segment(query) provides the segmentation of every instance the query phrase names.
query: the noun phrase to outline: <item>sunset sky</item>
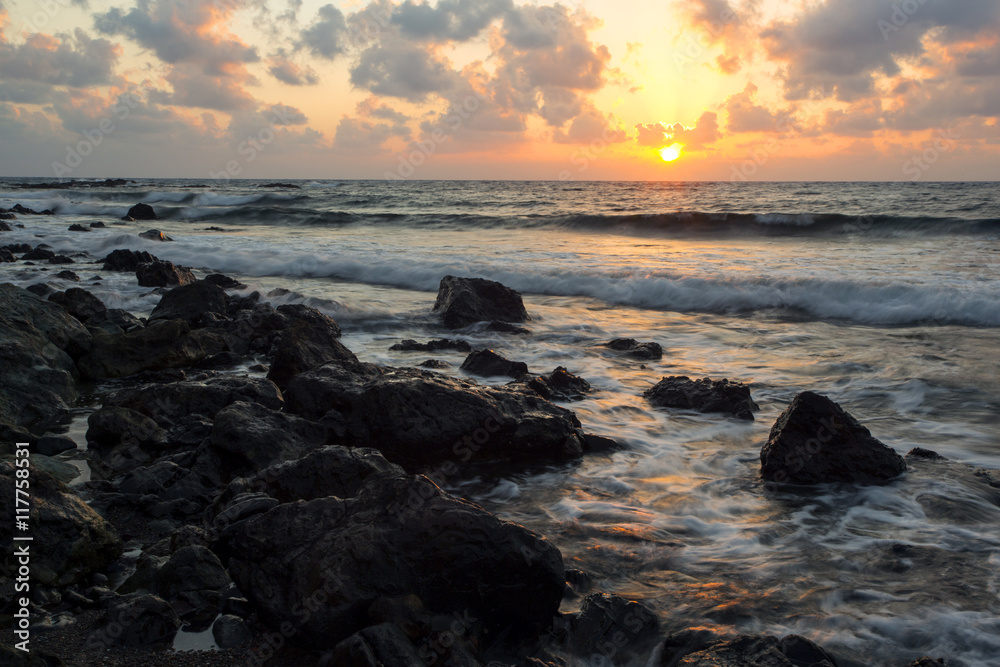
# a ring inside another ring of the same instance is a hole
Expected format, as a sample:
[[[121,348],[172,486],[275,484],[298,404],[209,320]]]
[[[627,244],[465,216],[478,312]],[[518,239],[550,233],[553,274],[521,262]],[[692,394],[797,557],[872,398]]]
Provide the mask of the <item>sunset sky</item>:
[[[1000,180],[1000,0],[831,0],[824,2],[761,0],[575,0],[554,4],[513,0],[441,0],[433,2],[279,0],[0,0],[0,176],[91,177],[387,178],[705,180]]]

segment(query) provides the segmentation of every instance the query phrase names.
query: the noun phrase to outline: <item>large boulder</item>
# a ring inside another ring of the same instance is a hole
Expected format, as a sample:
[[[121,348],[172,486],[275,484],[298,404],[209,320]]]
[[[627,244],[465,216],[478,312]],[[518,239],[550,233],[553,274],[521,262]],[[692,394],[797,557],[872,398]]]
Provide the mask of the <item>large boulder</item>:
[[[542,537],[522,527],[501,520],[476,505],[447,495],[425,477],[411,477],[394,470],[368,476],[351,497],[329,497],[285,503],[230,525],[221,541],[235,583],[272,623],[295,622],[303,640],[315,646],[330,647],[373,623],[368,611],[379,598],[415,595],[430,612],[468,617],[492,637],[501,632],[532,635],[549,626],[559,606],[564,590],[564,568],[559,551]],[[312,614],[294,614],[307,607]]]
[[[782,639],[768,636],[761,637],[757,636],[744,635],[731,640],[718,642],[707,648],[685,656],[679,662],[671,663],[683,667],[833,667],[838,663],[832,656],[809,640],[796,635],[790,635]]]
[[[149,317],[150,321],[161,319],[170,320],[183,320],[193,325],[197,325],[203,315],[209,313],[222,316],[226,315],[229,302],[229,296],[221,287],[206,281],[196,281],[173,289],[163,295]]]
[[[280,306],[276,311],[286,318],[286,324],[276,338],[270,351],[271,363],[268,378],[282,389],[297,374],[310,370],[330,361],[337,360],[357,361],[355,355],[338,340],[341,334],[340,328],[334,320],[313,308],[299,304]]]
[[[190,270],[184,267],[176,266],[168,261],[158,260],[153,262],[139,265],[136,270],[136,274],[139,286],[148,287],[164,287],[189,284],[195,282],[196,278]]]
[[[295,460],[326,444],[328,435],[325,426],[291,415],[274,411],[256,403],[236,402],[216,413],[211,436],[211,445],[233,461],[229,469],[233,472],[243,472],[249,470],[258,470],[278,462]]]
[[[257,353],[264,354],[269,352],[278,336],[288,323],[288,318],[267,304],[256,304],[249,308],[240,309],[231,313],[232,319],[228,324],[226,330],[226,337],[229,348],[237,354]]]
[[[31,576],[32,582],[51,587],[62,587],[87,581],[92,574],[101,570],[122,553],[122,543],[114,529],[78,496],[50,474],[37,468],[31,470],[30,513],[27,522],[30,527]],[[16,467],[12,461],[2,461],[0,465],[0,511],[12,521],[15,514]]]
[[[741,383],[731,382],[727,379],[713,380],[707,378],[692,380],[685,376],[665,377],[654,386],[644,391],[643,396],[656,406],[694,410],[707,413],[722,412],[744,420],[754,421],[753,410],[760,409],[751,397],[749,387]]]
[[[152,263],[158,261],[156,257],[145,251],[136,251],[125,249],[117,249],[105,256],[102,271],[112,271],[133,272],[137,270],[140,265]]]
[[[654,612],[642,604],[613,595],[594,593],[584,599],[578,616],[571,621],[567,645],[569,653],[584,659],[584,664],[621,665],[645,664],[644,659],[653,648],[659,638],[659,622]]]
[[[516,362],[509,360],[489,349],[472,352],[461,365],[461,369],[471,374],[486,377],[504,376],[517,379],[528,374],[528,366],[523,362]]]
[[[391,461],[413,470],[440,463],[501,462],[518,465],[572,460],[581,456],[583,446],[577,418],[573,413],[534,394],[507,387],[484,387],[470,381],[416,369],[383,368],[354,362],[334,362],[295,377],[285,393],[288,410],[307,418],[337,425],[342,431],[342,440],[349,445],[376,447]]]
[[[101,300],[89,292],[79,288],[71,288],[63,292],[57,292],[49,296],[48,300],[61,306],[72,316],[82,322],[87,323],[93,318],[106,312],[107,308]]]
[[[241,377],[224,375],[201,381],[184,381],[161,384],[157,383],[122,389],[104,398],[105,407],[114,406],[127,408],[159,421],[176,421],[192,414],[212,418],[222,409],[236,402],[256,403],[273,410],[280,410],[284,403],[280,390],[271,382],[263,378]]]
[[[589,382],[583,378],[571,373],[565,367],[557,367],[551,374],[523,377],[508,385],[512,387],[523,387],[534,391],[547,400],[555,400],[572,401],[581,400],[592,390]]]
[[[159,218],[152,207],[144,203],[138,203],[129,209],[125,219],[130,218],[137,220],[155,220]]]
[[[39,298],[26,290],[5,283],[0,285],[0,423],[36,429],[40,432],[60,422],[67,415],[68,407],[77,395],[75,383],[76,369],[73,359],[91,346],[91,335],[80,322],[68,314],[62,307]]]
[[[147,370],[189,367],[212,355],[225,351],[226,347],[224,338],[205,330],[192,330],[187,322],[179,320],[158,320],[147,327],[119,334],[97,334],[93,339],[90,351],[78,360],[78,366],[82,374],[89,378],[121,378]]]
[[[181,624],[178,614],[166,601],[155,595],[139,593],[134,593],[117,599],[112,607],[104,612],[100,618],[99,630],[89,639],[88,644],[118,645],[138,648],[171,645]],[[111,628],[118,632],[108,632]]]
[[[761,474],[764,479],[774,483],[806,485],[834,482],[877,483],[895,478],[907,469],[906,461],[892,449],[873,437],[869,430],[829,398],[810,392],[800,393],[778,418],[772,428],[767,442],[761,449]]]
[[[126,407],[105,406],[92,413],[88,418],[88,429],[86,436],[90,448],[97,450],[108,450],[123,444],[136,445],[141,448],[160,447],[166,444],[166,433],[150,418]]]
[[[458,329],[481,321],[524,322],[530,319],[524,305],[520,293],[497,282],[478,278],[462,278],[448,275],[442,279],[433,311],[440,315],[445,326],[451,329]]]

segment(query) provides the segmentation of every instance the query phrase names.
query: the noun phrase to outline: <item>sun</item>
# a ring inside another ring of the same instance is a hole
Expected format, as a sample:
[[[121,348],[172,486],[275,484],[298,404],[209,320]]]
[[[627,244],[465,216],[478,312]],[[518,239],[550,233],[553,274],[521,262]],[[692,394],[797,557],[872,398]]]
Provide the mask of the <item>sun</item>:
[[[660,156],[664,162],[672,162],[681,156],[681,149],[685,147],[680,144],[670,144],[670,145],[660,149]]]
[[[667,162],[671,162],[677,160],[681,155],[683,146],[679,143],[675,143],[662,149],[661,149],[659,153],[662,159]]]

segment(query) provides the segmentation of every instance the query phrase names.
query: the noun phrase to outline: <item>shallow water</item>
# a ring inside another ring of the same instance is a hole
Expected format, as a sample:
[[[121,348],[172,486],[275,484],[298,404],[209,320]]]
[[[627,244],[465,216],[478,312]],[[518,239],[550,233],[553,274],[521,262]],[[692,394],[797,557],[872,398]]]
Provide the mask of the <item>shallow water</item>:
[[[926,654],[948,656],[961,665],[1000,665],[1000,492],[957,463],[913,462],[904,477],[882,487],[831,486],[795,494],[766,490],[758,478],[759,451],[774,420],[800,390],[828,394],[901,454],[918,445],[970,466],[1000,468],[1000,354],[1000,208],[995,184],[771,184],[757,187],[722,184],[460,184],[317,183],[300,191],[261,193],[250,184],[194,189],[160,181],[123,191],[17,192],[0,187],[0,205],[58,206],[57,217],[19,217],[26,228],[3,234],[4,243],[26,241],[100,257],[116,247],[143,249],[176,263],[227,273],[264,292],[280,287],[297,292],[273,301],[302,300],[333,315],[344,329],[343,342],[367,362],[418,365],[429,355],[388,350],[403,338],[459,337],[546,372],[562,365],[590,381],[596,391],[584,401],[569,404],[589,431],[614,437],[628,446],[624,452],[588,457],[582,463],[509,475],[443,479],[446,488],[545,535],[561,549],[568,565],[593,573],[599,589],[645,600],[669,629],[703,625],[726,631],[801,633],[864,664],[888,664]],[[523,337],[473,331],[445,334],[430,313],[438,281],[447,273],[495,278],[524,292],[533,334]],[[760,409],[754,422],[650,407],[640,394],[666,374],[748,381]],[[159,299],[127,275],[102,273],[98,266],[77,264],[62,268],[105,278],[92,288],[108,305],[146,314]],[[634,362],[597,345],[616,336],[658,341],[666,351],[661,362]],[[112,223],[139,199],[171,216],[155,223]],[[0,265],[0,278],[30,285],[47,268]],[[72,223],[101,220],[110,227],[85,234],[62,231]],[[135,238],[153,226],[178,239],[169,245]],[[676,222],[692,212],[730,216],[688,226]],[[448,352],[433,355],[452,362],[455,375],[464,355]]]

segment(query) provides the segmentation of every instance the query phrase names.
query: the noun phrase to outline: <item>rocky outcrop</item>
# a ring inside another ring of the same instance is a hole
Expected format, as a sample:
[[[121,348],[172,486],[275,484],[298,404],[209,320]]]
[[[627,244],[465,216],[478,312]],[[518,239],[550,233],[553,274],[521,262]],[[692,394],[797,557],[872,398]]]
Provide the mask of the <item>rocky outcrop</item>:
[[[145,239],[163,242],[171,242],[174,240],[159,230],[149,230],[138,235],[138,236]]]
[[[136,648],[170,645],[182,623],[176,612],[165,600],[154,595],[139,593],[134,593],[117,599],[113,606],[102,615],[99,623],[102,628],[115,628],[121,631],[116,633],[100,632],[90,639],[93,644],[98,642]]]
[[[391,351],[435,352],[445,350],[454,350],[459,352],[472,353],[472,347],[467,341],[446,339],[432,340],[426,343],[420,343],[414,340],[407,339],[399,343],[395,344],[390,347]]]
[[[574,414],[535,395],[507,387],[484,387],[471,382],[417,369],[380,368],[369,364],[334,362],[298,376],[290,384],[285,394],[288,410],[310,419],[323,421],[339,432],[345,443],[378,448],[391,461],[415,469],[442,463],[493,462],[521,465],[549,461],[567,461],[580,457],[582,450],[580,425]]]
[[[270,410],[256,403],[236,402],[223,409],[216,414],[211,436],[211,444],[232,462],[227,471],[231,474],[261,469],[278,462],[295,460],[326,444],[328,435],[325,426],[295,416]]]
[[[106,312],[107,308],[101,300],[89,292],[79,288],[71,288],[63,292],[57,292],[49,296],[48,300],[61,306],[71,315],[82,323],[88,323],[92,318]]]
[[[101,334],[94,336],[90,351],[79,359],[78,366],[84,376],[90,378],[121,378],[147,370],[156,370],[188,367],[212,355],[220,353],[226,349],[225,341],[218,335],[205,330],[192,330],[186,322],[178,320],[159,320],[144,328],[120,334]]]
[[[904,459],[893,450],[872,436],[869,430],[829,398],[810,392],[800,393],[778,418],[772,428],[767,442],[761,450],[761,476],[769,482],[806,485],[836,482],[876,483],[894,479],[908,468]]]
[[[753,411],[760,408],[752,399],[748,385],[736,382],[731,382],[727,379],[713,380],[707,378],[692,380],[685,376],[665,377],[654,386],[644,391],[643,396],[656,406],[694,410],[707,413],[719,412],[731,415],[737,418],[754,421]]]
[[[189,269],[177,266],[167,261],[158,260],[153,262],[139,265],[136,270],[136,274],[139,286],[148,287],[164,287],[189,284],[195,282],[196,278]]]
[[[166,433],[156,422],[144,415],[124,407],[104,406],[91,414],[88,418],[88,429],[86,436],[90,448],[95,450],[110,449],[123,444],[140,446],[140,448],[159,447],[166,443]]]
[[[837,663],[834,658],[811,641],[796,635],[790,635],[780,640],[774,637],[763,637],[744,635],[732,640],[720,642],[698,652],[689,654],[676,663],[680,667],[801,667],[805,665],[812,667],[836,667]]]
[[[572,401],[581,400],[592,390],[589,382],[583,378],[569,372],[563,367],[558,367],[551,374],[526,377],[524,377],[507,386],[516,387],[522,387],[534,391],[547,400],[553,400]]]
[[[222,317],[226,316],[229,303],[229,296],[222,288],[207,281],[197,281],[174,288],[163,295],[149,317],[149,321],[160,320],[184,320],[193,326],[197,325],[204,315],[210,313]]]
[[[63,587],[87,580],[91,574],[102,569],[122,552],[121,540],[111,526],[73,492],[47,472],[36,468],[31,473],[31,510],[28,522],[31,527],[31,582],[55,588]],[[0,462],[0,511],[12,520],[15,515],[15,466],[12,461]]]
[[[313,308],[298,304],[280,306],[276,311],[286,318],[286,323],[277,336],[270,351],[271,367],[267,377],[280,387],[284,387],[295,375],[312,369],[332,360],[356,361],[355,355],[338,340],[341,334],[340,328],[334,320]]]
[[[461,278],[453,276],[445,276],[441,281],[436,301],[433,310],[440,315],[445,326],[450,329],[458,329],[482,321],[494,320],[517,323],[528,321],[530,317],[525,309],[520,293],[497,282],[478,278]]]
[[[107,271],[117,271],[132,272],[136,271],[141,264],[149,264],[158,261],[156,257],[145,251],[136,251],[125,249],[116,249],[107,255],[104,259],[102,270]]]
[[[568,638],[568,651],[573,655],[583,659],[585,664],[624,665],[644,664],[643,659],[659,640],[659,622],[654,612],[640,603],[626,600],[618,596],[599,593],[593,593],[584,599],[578,616],[571,621]]]
[[[426,478],[406,476],[395,470],[370,475],[350,494],[286,503],[229,525],[221,541],[231,574],[240,589],[274,624],[295,619],[304,639],[315,646],[333,647],[354,633],[378,622],[369,612],[379,598],[413,595],[432,613],[461,615],[491,634],[502,630],[510,635],[533,634],[549,625],[559,605],[564,587],[563,564],[559,551],[538,535],[516,525],[502,521],[475,505],[447,495]],[[292,613],[308,605],[315,610],[307,619]]]
[[[125,217],[126,218],[131,218],[135,220],[154,220],[159,219],[153,208],[145,203],[138,203],[129,209]]]
[[[625,352],[630,357],[641,360],[658,360],[662,358],[663,350],[660,344],[653,342],[640,343],[634,339],[615,339],[602,345],[614,351]]]
[[[268,380],[261,378],[226,376],[225,375],[204,380],[196,380],[167,383],[156,383],[118,390],[104,399],[105,408],[113,406],[127,408],[159,421],[174,422],[192,415],[199,415],[212,418],[222,409],[236,402],[256,403],[272,410],[280,410],[284,403],[280,390]]]
[[[517,379],[528,374],[528,366],[522,362],[513,362],[499,355],[492,350],[480,350],[470,354],[461,365],[461,369],[471,374],[486,377],[504,376]]]

